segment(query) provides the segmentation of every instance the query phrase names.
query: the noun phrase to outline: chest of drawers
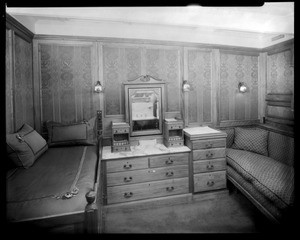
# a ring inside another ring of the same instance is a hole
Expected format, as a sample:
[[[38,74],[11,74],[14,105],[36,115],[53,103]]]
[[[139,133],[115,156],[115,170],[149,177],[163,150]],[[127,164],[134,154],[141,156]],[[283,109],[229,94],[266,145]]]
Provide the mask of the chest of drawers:
[[[177,150],[175,153],[159,154],[143,156],[133,156],[136,154],[131,154],[132,152],[125,153],[122,155],[128,155],[122,157],[117,154],[110,154],[109,157],[102,159],[102,166],[105,171],[104,187],[104,194],[106,197],[105,204],[113,204],[153,198],[189,193],[189,154],[190,150],[184,146],[182,147],[183,153]]]
[[[192,179],[193,193],[201,192],[226,188],[226,158],[225,154],[226,146],[226,133],[207,127],[196,127],[194,128],[188,128],[184,130],[185,138],[185,144],[192,150],[191,154],[192,162]]]

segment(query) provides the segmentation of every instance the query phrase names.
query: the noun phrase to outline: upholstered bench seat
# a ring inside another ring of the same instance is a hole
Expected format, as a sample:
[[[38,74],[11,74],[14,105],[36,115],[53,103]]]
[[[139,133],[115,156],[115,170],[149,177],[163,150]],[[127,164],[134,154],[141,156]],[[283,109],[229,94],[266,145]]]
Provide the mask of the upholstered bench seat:
[[[294,200],[294,168],[273,159],[269,157],[248,151],[241,150],[228,148],[227,151],[227,161],[228,165],[232,167],[236,171],[246,180],[250,183],[261,193],[272,201],[279,208],[283,209],[287,207],[292,205]]]

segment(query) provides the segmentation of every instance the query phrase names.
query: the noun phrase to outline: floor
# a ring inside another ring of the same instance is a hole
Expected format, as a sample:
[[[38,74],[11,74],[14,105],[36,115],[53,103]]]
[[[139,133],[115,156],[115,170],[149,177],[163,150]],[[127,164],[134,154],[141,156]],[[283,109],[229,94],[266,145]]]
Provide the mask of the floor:
[[[117,211],[107,211],[104,224],[104,233],[263,233],[274,232],[274,227],[252,204],[243,194],[234,189],[222,195],[213,198],[187,204],[179,204],[171,206],[163,206],[147,209],[121,209]]]

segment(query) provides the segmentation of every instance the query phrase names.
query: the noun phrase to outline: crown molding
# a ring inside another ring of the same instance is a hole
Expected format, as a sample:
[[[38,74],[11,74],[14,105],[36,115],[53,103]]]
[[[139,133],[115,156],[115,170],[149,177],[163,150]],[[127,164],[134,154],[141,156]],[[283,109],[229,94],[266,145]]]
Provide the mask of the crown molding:
[[[34,33],[33,33],[27,28],[20,23],[14,18],[8,14],[6,12],[6,28],[12,29],[18,35],[24,39],[29,42],[32,42],[32,40],[34,37]]]

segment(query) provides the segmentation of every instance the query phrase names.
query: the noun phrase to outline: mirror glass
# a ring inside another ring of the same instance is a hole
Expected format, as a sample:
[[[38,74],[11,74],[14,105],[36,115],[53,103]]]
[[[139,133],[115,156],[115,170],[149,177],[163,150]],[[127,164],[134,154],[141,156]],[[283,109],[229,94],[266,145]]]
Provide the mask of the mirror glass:
[[[161,88],[156,88],[138,89],[129,89],[129,103],[131,122],[132,131],[133,135],[154,134],[161,133]]]

